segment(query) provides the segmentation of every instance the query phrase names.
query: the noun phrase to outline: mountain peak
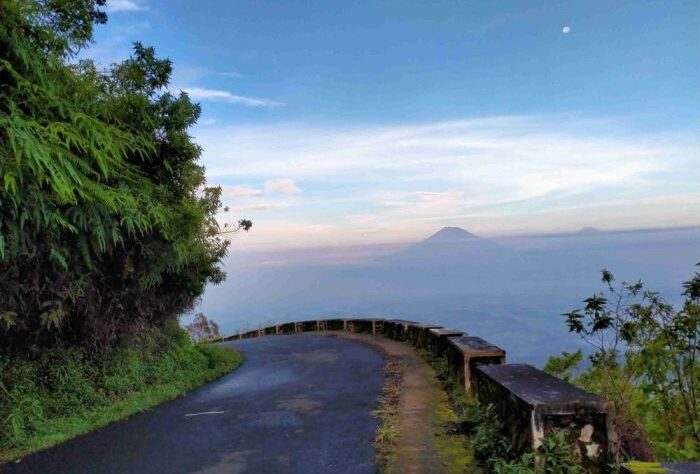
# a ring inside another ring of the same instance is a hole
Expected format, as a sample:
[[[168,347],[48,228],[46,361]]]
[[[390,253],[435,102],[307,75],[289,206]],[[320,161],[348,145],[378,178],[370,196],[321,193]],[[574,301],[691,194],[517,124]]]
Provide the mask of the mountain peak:
[[[576,233],[579,235],[593,235],[601,233],[602,232],[598,229],[594,227],[590,226],[586,226],[581,229]]]
[[[479,237],[459,227],[445,227],[440,230],[425,240],[425,242],[452,242],[479,239]]]

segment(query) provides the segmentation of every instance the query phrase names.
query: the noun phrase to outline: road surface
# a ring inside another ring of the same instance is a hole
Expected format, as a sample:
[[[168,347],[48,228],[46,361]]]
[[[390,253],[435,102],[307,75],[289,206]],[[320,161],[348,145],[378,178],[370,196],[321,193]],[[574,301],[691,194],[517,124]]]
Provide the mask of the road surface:
[[[383,358],[372,347],[357,342],[339,338],[303,334],[244,340],[229,344],[245,352],[246,361],[238,370],[181,398],[24,459],[20,463],[0,465],[1,473],[150,473],[202,473],[370,473],[376,470],[372,440],[378,423],[372,416],[383,381]]]

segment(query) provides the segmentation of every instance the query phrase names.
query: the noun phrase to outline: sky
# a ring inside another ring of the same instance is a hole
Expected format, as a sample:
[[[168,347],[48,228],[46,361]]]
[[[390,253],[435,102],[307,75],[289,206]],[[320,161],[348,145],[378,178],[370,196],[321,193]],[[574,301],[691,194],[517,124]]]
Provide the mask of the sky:
[[[191,133],[202,147],[209,185],[221,185],[228,211],[220,220],[253,219],[252,231],[233,237],[238,248],[277,248],[410,241],[420,239],[444,226],[459,226],[484,236],[573,231],[584,226],[612,229],[700,225],[700,32],[700,4],[696,1],[501,1],[497,2],[413,1],[262,1],[108,0],[109,23],[97,28],[95,44],[83,54],[105,65],[128,56],[132,42],[138,39],[175,63],[171,91],[185,91],[202,106],[202,117]]]

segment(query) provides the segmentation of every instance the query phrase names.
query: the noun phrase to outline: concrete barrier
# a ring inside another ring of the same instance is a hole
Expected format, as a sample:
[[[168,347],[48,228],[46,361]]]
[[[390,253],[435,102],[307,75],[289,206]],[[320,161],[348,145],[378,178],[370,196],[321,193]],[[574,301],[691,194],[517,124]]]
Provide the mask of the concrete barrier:
[[[221,338],[220,342],[279,334],[289,334],[313,331],[346,331],[380,335],[409,343],[432,352],[435,356],[446,358],[451,378],[477,397],[480,403],[493,405],[504,422],[506,433],[516,450],[537,449],[544,438],[554,430],[563,430],[570,442],[574,452],[584,466],[596,470],[604,470],[613,451],[612,408],[610,402],[530,366],[521,364],[505,364],[506,351],[478,337],[469,335],[459,330],[445,328],[440,325],[397,319],[351,317],[345,318],[319,319],[284,323]],[[667,472],[696,472],[683,465],[672,467],[668,469],[687,469]]]
[[[475,367],[474,374],[477,380],[479,402],[493,405],[510,433],[512,446],[520,452],[530,448],[537,449],[545,436],[556,430],[563,430],[573,447],[575,456],[579,458],[584,468],[603,469],[610,459],[610,450],[613,433],[611,422],[612,405],[607,400],[572,385],[526,364],[505,364],[501,365],[480,365]]]
[[[335,318],[333,319],[328,319],[326,320],[326,324],[327,330],[332,331],[338,331],[343,329],[344,321],[343,319]]]
[[[427,331],[427,344],[428,348],[435,356],[442,357],[448,348],[448,339],[452,337],[457,337],[465,335],[465,333],[459,330],[444,328],[432,328]]]
[[[409,325],[413,324],[417,324],[417,322],[413,321],[398,319],[390,319],[384,321],[383,328],[383,335],[390,338],[401,341],[404,341],[408,339],[408,329]]]
[[[429,329],[442,328],[441,325],[426,323],[411,323],[407,325],[407,340],[418,348],[426,349],[428,345]]]
[[[380,333],[384,319],[375,318],[351,318],[345,320],[344,330],[352,332],[370,334],[376,335]]]
[[[448,364],[449,371],[456,382],[462,386],[469,394],[477,394],[476,384],[478,383],[473,375],[475,367],[480,364],[504,364],[506,361],[506,351],[479,337],[466,335],[457,337],[448,337],[445,354]]]

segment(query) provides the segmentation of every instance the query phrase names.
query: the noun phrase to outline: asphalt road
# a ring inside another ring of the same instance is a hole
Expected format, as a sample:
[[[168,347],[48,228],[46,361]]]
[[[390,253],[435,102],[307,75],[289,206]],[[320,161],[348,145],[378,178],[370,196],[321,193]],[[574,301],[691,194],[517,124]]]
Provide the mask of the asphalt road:
[[[24,459],[19,463],[0,466],[1,473],[169,473],[369,473],[375,471],[372,441],[377,424],[370,412],[375,408],[383,379],[383,359],[373,348],[350,340],[301,334],[292,336],[274,336],[231,343],[245,353],[246,361],[238,370],[181,398]]]

